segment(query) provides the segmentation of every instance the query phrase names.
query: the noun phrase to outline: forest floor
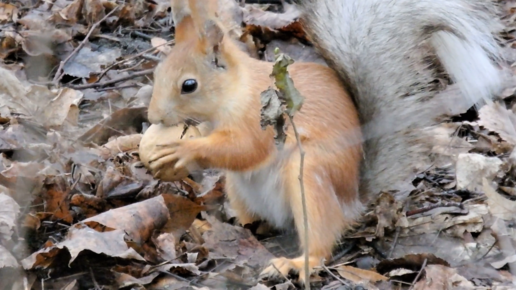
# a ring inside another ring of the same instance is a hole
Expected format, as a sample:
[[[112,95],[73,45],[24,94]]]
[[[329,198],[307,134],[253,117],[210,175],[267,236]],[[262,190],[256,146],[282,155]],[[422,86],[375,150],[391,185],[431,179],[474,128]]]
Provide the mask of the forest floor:
[[[298,254],[296,233],[271,231],[264,223],[243,227],[238,224],[224,197],[224,176],[216,171],[208,170],[171,182],[155,180],[139,158],[139,144],[148,127],[147,108],[152,92],[153,70],[174,44],[169,0],[57,0],[53,1],[15,0],[0,4],[0,122],[0,209],[0,289],[290,289],[299,287],[295,273],[284,280],[259,281],[258,274],[273,256]],[[516,113],[516,82],[493,103],[483,106],[478,112],[471,110],[431,129],[442,146],[434,147],[435,162],[414,178],[411,192],[382,192],[371,205],[357,228],[346,233],[328,266],[318,267],[311,279],[312,288],[321,289],[515,289],[516,261]],[[324,62],[308,43],[294,7],[283,8],[279,5],[238,5],[232,0],[226,0],[227,20],[250,56],[273,61],[275,46],[298,61]],[[501,36],[510,66],[516,59],[516,2],[503,0],[505,31]]]

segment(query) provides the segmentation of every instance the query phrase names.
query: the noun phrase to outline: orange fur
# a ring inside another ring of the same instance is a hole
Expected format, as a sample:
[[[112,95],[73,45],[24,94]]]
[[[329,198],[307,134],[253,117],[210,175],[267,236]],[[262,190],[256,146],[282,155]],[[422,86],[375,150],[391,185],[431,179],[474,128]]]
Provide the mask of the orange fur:
[[[227,37],[217,38],[219,26],[211,22],[194,34],[190,25],[178,26],[179,32],[185,35],[189,32],[200,37],[182,38],[156,70],[154,91],[149,108],[149,119],[154,123],[174,124],[187,118],[210,122],[214,128],[208,136],[169,144],[151,158],[151,169],[159,175],[159,169],[175,162],[175,166],[189,166],[195,163],[204,167],[225,169],[227,173],[226,189],[229,201],[240,222],[244,224],[259,219],[267,220],[277,227],[288,227],[293,223],[302,237],[304,231],[299,179],[300,158],[292,128],[288,128],[285,149],[280,152],[275,148],[272,128],[262,130],[260,126],[260,94],[272,84],[269,76],[272,71],[272,63],[256,60],[246,55]],[[310,269],[319,264],[322,258],[329,258],[333,246],[344,230],[351,225],[363,209],[358,197],[359,167],[362,154],[359,121],[355,107],[333,70],[321,65],[310,63],[295,63],[288,68],[296,87],[305,98],[302,110],[296,114],[294,121],[303,139],[303,146],[305,151],[304,180],[308,211],[309,233],[309,244],[307,248],[301,241],[302,248],[310,254]],[[292,260],[281,258],[273,260],[274,265],[285,275],[291,269],[302,271],[304,260],[300,257]],[[194,93],[181,94],[181,86],[186,79],[197,79],[198,87]],[[272,266],[264,270],[264,274],[273,274],[277,271]],[[196,17],[206,17],[198,13]]]

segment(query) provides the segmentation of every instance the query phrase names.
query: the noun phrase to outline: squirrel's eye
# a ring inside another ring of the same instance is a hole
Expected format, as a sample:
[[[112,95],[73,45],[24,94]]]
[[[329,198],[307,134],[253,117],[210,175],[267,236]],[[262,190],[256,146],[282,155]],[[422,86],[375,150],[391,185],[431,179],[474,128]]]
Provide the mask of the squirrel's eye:
[[[182,85],[181,92],[183,94],[188,94],[193,92],[197,89],[198,85],[197,81],[194,79],[186,79]]]

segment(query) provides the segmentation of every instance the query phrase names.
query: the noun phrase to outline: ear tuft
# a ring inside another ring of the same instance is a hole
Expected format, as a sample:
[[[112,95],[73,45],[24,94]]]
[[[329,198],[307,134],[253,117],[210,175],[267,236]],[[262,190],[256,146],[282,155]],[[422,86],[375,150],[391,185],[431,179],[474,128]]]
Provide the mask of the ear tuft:
[[[224,32],[220,26],[218,25],[216,21],[210,19],[210,20],[205,21],[204,26],[205,30],[205,34],[208,44],[214,48],[219,46],[221,44],[224,37]]]
[[[191,15],[191,13],[189,5],[188,0],[171,0],[171,6],[172,18],[175,26],[177,26],[181,23],[184,18]]]

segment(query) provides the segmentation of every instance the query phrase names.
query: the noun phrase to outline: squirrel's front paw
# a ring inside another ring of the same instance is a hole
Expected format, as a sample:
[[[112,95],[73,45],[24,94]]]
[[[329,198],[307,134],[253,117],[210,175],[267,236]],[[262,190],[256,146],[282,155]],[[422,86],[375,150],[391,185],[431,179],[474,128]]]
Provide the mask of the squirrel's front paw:
[[[165,166],[169,164],[174,164],[174,168],[184,168],[190,163],[195,160],[196,155],[193,149],[189,144],[190,142],[186,140],[182,140],[171,143],[156,145],[156,152],[150,157],[149,162],[149,166],[152,172],[155,176],[159,175],[159,171]]]

